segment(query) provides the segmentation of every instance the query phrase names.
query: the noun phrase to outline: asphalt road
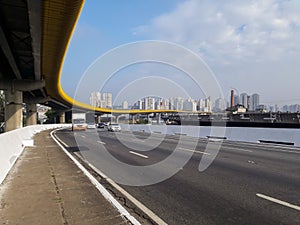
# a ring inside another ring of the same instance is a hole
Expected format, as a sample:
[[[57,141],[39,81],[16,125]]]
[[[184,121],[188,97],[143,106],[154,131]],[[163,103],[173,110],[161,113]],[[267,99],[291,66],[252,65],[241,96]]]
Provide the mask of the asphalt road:
[[[130,182],[136,184],[141,184],[153,181],[154,184],[143,186],[135,186],[121,185],[124,189],[154,212],[168,224],[218,224],[222,225],[229,224],[300,224],[300,149],[282,146],[275,146],[264,144],[255,144],[224,141],[216,157],[208,168],[201,173],[198,169],[200,160],[204,157],[213,157],[213,153],[204,152],[208,141],[184,136],[164,136],[160,134],[152,135],[149,141],[149,134],[135,133],[133,138],[129,132],[112,133],[102,129],[74,133],[68,130],[58,131],[57,136],[68,146],[70,151],[79,151],[92,164],[110,177],[122,183]],[[168,160],[176,147],[179,149],[172,160]],[[164,159],[162,167],[150,167],[157,164]],[[124,163],[115,164],[111,159],[114,158]],[[124,165],[131,165],[135,170],[125,169]],[[182,159],[190,159],[181,167]],[[170,177],[166,176],[172,171],[177,173]],[[155,180],[160,177],[166,178],[159,182]],[[147,168],[141,171],[140,168]]]

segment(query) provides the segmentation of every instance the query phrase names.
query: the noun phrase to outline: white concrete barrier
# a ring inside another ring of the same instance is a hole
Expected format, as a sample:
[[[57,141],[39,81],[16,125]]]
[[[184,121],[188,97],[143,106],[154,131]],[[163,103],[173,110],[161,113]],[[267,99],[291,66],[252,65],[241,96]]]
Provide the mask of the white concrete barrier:
[[[71,127],[71,124],[48,124],[46,125],[34,125],[25,127],[1,134],[0,135],[0,184],[1,184],[16,161],[26,146],[32,145],[32,138],[35,134],[40,132],[44,130],[62,127]]]
[[[300,129],[294,129],[272,128],[258,128],[236,127],[225,127],[225,132],[224,139],[233,141],[252,142],[258,143],[260,140],[272,142],[280,142],[293,143],[295,146],[300,147]],[[176,135],[180,134],[195,137],[206,138],[211,135],[211,127],[207,126],[203,126],[199,127],[195,126],[189,126],[167,125],[135,125],[121,124],[122,130],[133,131],[141,131],[149,133],[159,133],[172,135]],[[214,127],[215,130],[224,129],[219,127]]]

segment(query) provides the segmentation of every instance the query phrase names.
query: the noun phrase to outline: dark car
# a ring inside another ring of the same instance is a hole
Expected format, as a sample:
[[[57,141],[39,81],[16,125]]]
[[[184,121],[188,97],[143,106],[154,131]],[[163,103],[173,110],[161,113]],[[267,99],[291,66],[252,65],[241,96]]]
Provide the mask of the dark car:
[[[98,123],[97,127],[100,128],[105,128],[105,123],[99,122],[101,123]]]

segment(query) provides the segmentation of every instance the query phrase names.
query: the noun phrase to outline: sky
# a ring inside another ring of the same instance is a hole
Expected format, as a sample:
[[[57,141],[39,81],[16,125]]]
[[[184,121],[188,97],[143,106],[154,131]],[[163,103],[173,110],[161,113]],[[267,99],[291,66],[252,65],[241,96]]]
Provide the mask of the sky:
[[[185,72],[169,65],[147,62],[129,65],[111,75],[105,84],[96,83],[98,79],[96,75],[91,79],[82,84],[85,76],[107,51],[111,51],[119,46],[138,41],[152,40],[163,41],[175,44],[191,51],[198,56],[209,69],[219,84],[225,98],[229,99],[230,89],[234,89],[236,93],[260,94],[261,103],[274,105],[295,104],[300,104],[299,86],[300,82],[300,0],[254,0],[250,1],[238,0],[163,0],[99,1],[87,0],[80,17],[65,59],[61,80],[62,86],[66,93],[76,97],[76,90],[83,89],[86,94],[85,99],[93,91],[105,91],[112,92],[114,96],[122,96],[122,99],[130,98],[134,99],[147,94],[145,86],[153,86],[152,81],[156,84],[154,90],[165,90],[165,93],[152,93],[164,97],[181,95],[180,89],[188,92],[188,96],[196,99],[206,95],[193,82]],[[128,97],[120,91],[129,86],[132,90]],[[175,85],[167,89],[167,82]],[[107,63],[117,63],[113,60]],[[154,78],[149,82],[149,77]],[[199,85],[204,87],[205,83]]]

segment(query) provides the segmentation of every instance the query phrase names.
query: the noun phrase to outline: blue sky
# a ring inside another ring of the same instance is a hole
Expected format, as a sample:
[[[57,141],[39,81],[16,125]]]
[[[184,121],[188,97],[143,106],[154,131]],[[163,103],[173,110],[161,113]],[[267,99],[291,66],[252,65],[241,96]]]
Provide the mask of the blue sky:
[[[69,95],[73,96],[82,76],[89,66],[100,56],[106,52],[120,45],[141,40],[162,40],[179,44],[191,50],[200,56],[214,73],[221,86],[225,97],[228,97],[230,88],[233,87],[240,92],[257,93],[261,94],[261,102],[269,104],[282,104],[300,103],[299,87],[300,81],[300,8],[299,1],[277,0],[252,1],[234,0],[221,1],[199,0],[191,0],[181,1],[177,0],[121,1],[97,1],[87,0],[77,26],[68,51],[63,70],[62,81],[63,88]],[[130,82],[124,71],[113,78],[120,83],[114,86],[112,81],[105,89],[117,94],[121,82]],[[189,87],[188,81],[181,77],[174,80]],[[136,74],[130,79],[137,79],[140,68],[136,68]],[[201,94],[194,92],[191,97],[197,98]],[[134,73],[134,66],[126,70]]]

